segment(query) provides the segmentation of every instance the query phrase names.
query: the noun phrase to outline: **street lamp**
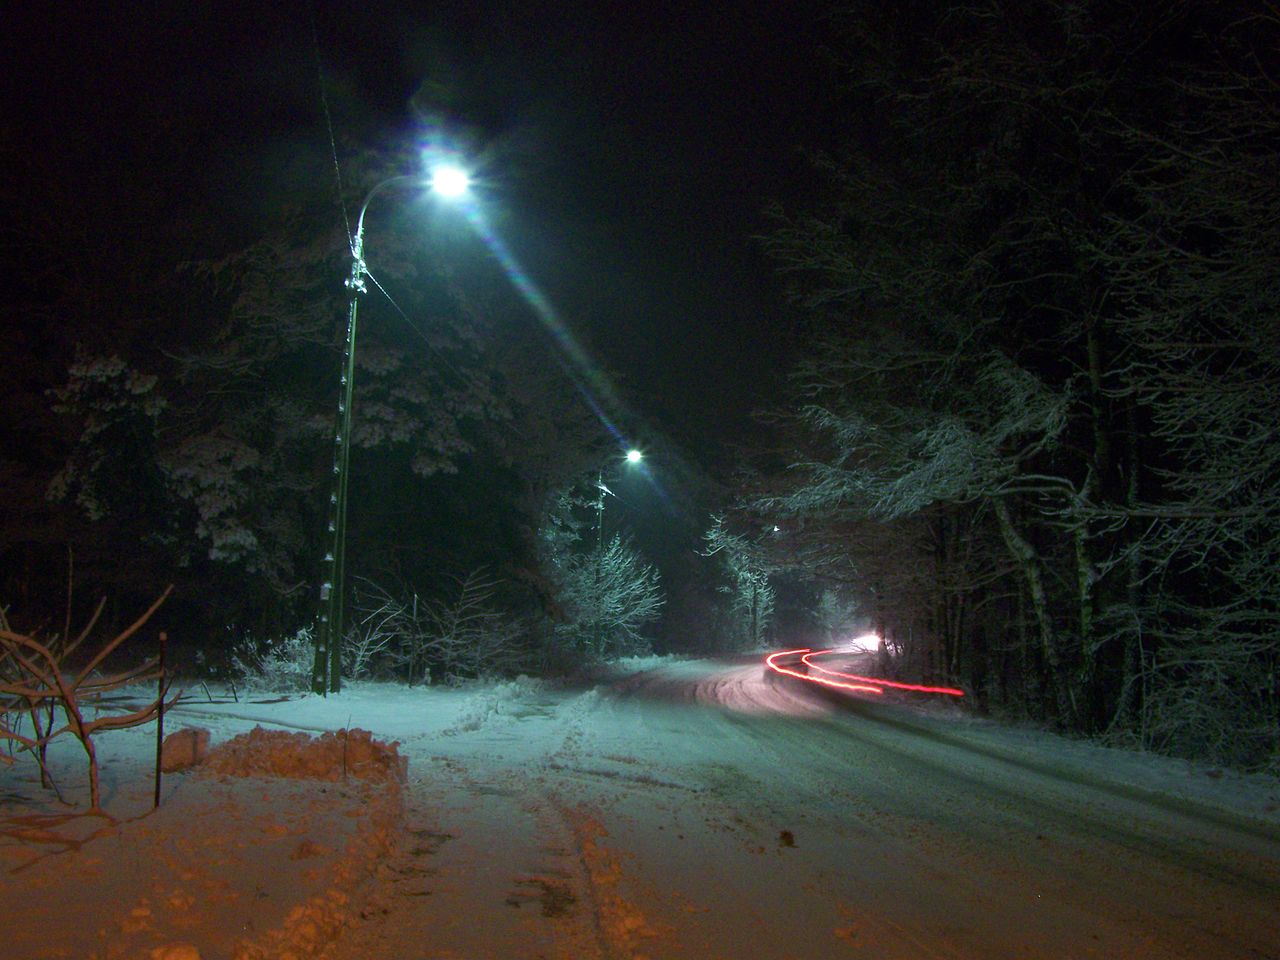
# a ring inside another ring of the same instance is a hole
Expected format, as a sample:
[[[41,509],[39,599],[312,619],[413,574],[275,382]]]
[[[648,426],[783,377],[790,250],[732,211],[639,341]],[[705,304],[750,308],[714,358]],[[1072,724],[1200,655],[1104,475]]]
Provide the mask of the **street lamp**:
[[[604,482],[603,475],[603,466],[598,471],[596,508],[597,514],[596,577],[602,577],[605,558],[605,547],[603,539],[603,521],[606,495],[614,495]],[[642,452],[635,448],[630,448],[623,458],[628,467],[638,465],[644,458]],[[600,649],[603,636],[603,623],[598,617],[596,621],[595,638],[596,649]]]
[[[459,167],[447,164],[438,165],[433,171],[431,179],[431,187],[434,192],[449,199],[456,199],[466,194],[470,186],[470,176],[466,171]]]
[[[323,694],[340,691],[341,654],[344,626],[344,589],[347,500],[355,352],[359,296],[366,291],[365,277],[368,272],[363,256],[364,219],[372,199],[385,188],[406,184],[424,185],[422,176],[400,175],[387,178],[370,189],[362,204],[351,243],[352,263],[350,276],[345,282],[350,294],[347,331],[338,405],[331,490],[326,532],[332,540],[324,558],[319,596],[319,612],[312,677],[312,691]],[[470,185],[469,176],[460,168],[449,164],[434,167],[428,182],[433,192],[452,200],[464,196]]]
[[[605,484],[603,478],[603,468],[599,468],[597,480],[597,489],[598,493],[596,505],[597,513],[597,546],[603,552],[603,520],[605,495],[615,495]],[[624,459],[629,466],[638,465],[644,458],[643,453],[637,449],[631,448],[626,453]]]

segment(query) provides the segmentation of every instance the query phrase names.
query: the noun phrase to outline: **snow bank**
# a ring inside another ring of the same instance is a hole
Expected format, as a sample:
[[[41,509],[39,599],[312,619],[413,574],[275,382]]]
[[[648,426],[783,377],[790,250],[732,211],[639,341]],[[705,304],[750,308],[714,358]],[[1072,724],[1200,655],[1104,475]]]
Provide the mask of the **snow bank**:
[[[174,773],[184,771],[196,766],[206,758],[211,735],[209,730],[202,728],[187,728],[171,733],[163,739],[161,769],[163,773]]]
[[[151,783],[144,750],[107,751],[115,818],[6,812],[6,824],[39,823],[43,830],[19,836],[9,829],[4,859],[13,866],[0,880],[5,918],[1,955],[7,960],[215,960],[303,960],[320,956],[354,920],[351,903],[359,888],[401,843],[405,762],[394,743],[381,743],[361,729],[319,735],[255,729],[212,748],[208,760],[193,772],[165,778],[165,798],[158,810],[150,810]],[[148,738],[123,730],[106,741],[116,746],[145,746]]]
[[[464,705],[452,723],[441,732],[448,736],[455,736],[461,733],[476,731],[492,719],[509,714],[519,703],[541,690],[542,682],[522,675],[514,679],[494,684],[476,691]]]
[[[398,742],[386,743],[375,741],[369,731],[358,729],[324,733],[316,739],[304,733],[265,729],[258,725],[248,733],[239,735],[211,750],[201,769],[208,773],[243,777],[270,776],[294,779],[310,779],[334,782],[351,778],[377,783],[404,782],[407,774],[407,759],[398,756]]]

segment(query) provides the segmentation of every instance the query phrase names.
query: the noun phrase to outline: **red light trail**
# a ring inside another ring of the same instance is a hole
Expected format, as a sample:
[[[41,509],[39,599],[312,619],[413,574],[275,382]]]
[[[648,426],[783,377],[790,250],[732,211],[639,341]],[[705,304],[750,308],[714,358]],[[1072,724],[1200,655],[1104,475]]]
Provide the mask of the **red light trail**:
[[[809,648],[777,652],[765,658],[766,665],[777,673],[794,677],[810,682],[821,684],[827,686],[865,693],[880,694],[884,692],[879,687],[861,684],[854,684],[828,679],[824,677],[817,677],[790,669],[777,663],[777,658],[792,655],[809,653]]]
[[[811,682],[861,692],[882,693],[884,687],[916,692],[963,697],[965,692],[956,688],[904,683],[848,673],[824,667],[814,662],[814,658],[834,654],[835,650],[812,651],[808,648],[777,652],[766,657],[766,665],[776,672]],[[799,655],[802,663],[825,676],[818,676],[789,669],[776,663],[777,658]],[[838,677],[843,680],[828,679]],[[842,681],[855,681],[850,683]]]

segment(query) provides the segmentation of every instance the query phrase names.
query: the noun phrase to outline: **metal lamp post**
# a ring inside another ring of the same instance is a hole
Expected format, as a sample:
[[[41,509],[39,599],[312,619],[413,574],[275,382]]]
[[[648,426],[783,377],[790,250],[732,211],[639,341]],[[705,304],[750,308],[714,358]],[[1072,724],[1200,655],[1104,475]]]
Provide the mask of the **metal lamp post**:
[[[599,468],[597,479],[597,499],[596,503],[597,521],[597,576],[602,571],[603,567],[605,549],[603,537],[603,525],[605,502],[606,495],[614,495],[604,482],[603,468]],[[638,464],[643,460],[643,454],[635,448],[630,448],[624,458],[629,467]],[[595,636],[595,642],[598,650],[602,641],[602,624],[597,617]]]
[[[606,495],[614,495],[612,491],[605,485],[603,477],[603,468],[599,468],[597,482],[597,499],[596,503],[597,519],[597,546],[603,553],[603,527],[604,501]],[[644,459],[643,453],[639,449],[631,448],[627,452],[623,460],[629,465],[636,465]]]
[[[366,266],[363,256],[364,219],[372,199],[384,189],[393,185],[409,183],[423,185],[423,177],[401,175],[388,178],[372,187],[363,201],[351,243],[352,263],[350,276],[344,281],[350,293],[347,329],[334,443],[334,455],[326,532],[331,539],[323,563],[319,599],[319,611],[312,678],[312,692],[324,694],[340,691],[342,643],[344,635],[345,551],[348,481],[356,339],[359,298],[366,290]],[[430,189],[443,196],[456,199],[468,190],[469,180],[465,172],[456,167],[440,166],[430,177]]]

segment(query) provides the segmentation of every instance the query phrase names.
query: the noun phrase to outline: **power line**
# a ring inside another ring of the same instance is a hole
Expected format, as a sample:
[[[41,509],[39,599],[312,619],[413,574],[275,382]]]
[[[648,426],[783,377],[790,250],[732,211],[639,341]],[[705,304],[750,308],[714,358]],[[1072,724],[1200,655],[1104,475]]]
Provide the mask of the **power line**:
[[[341,171],[336,145],[336,140],[329,102],[327,96],[327,87],[322,62],[321,50],[316,22],[314,5],[310,14],[310,21],[320,97],[331,149],[331,156],[333,161],[338,202],[342,213],[346,237],[350,238],[352,234],[349,216],[345,203]]]

